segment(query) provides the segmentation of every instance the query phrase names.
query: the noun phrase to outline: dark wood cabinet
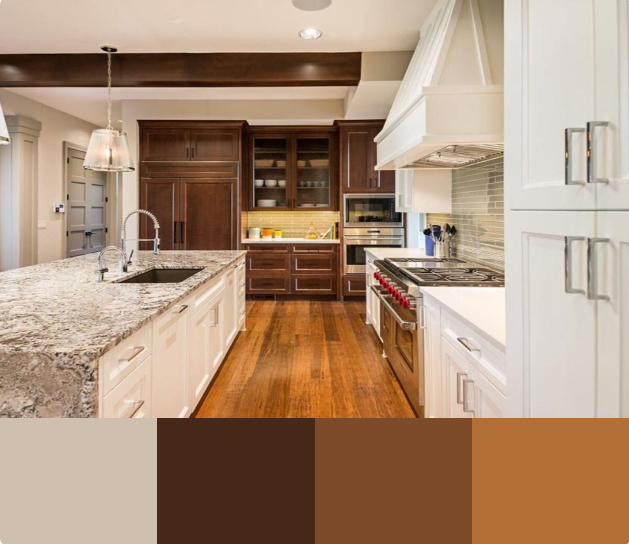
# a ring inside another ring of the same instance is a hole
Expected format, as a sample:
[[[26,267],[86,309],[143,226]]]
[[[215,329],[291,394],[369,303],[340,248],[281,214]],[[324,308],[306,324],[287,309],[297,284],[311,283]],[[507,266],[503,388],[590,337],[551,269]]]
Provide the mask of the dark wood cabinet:
[[[343,292],[345,297],[364,297],[366,294],[366,278],[364,274],[359,275],[343,275]]]
[[[377,162],[377,147],[374,140],[384,125],[383,121],[341,121],[337,123],[340,128],[340,177],[341,189],[343,193],[390,193],[395,192],[395,171],[379,171],[375,169]]]
[[[247,267],[247,295],[320,295],[328,297],[338,295],[338,245],[332,244],[248,244]]]
[[[335,211],[339,210],[338,197],[338,188],[337,131],[335,127],[258,127],[249,128],[246,163],[247,167],[247,192],[248,210],[254,211]]]
[[[140,121],[141,140],[140,173],[140,207],[154,213],[160,222],[161,249],[166,250],[222,250],[237,249],[239,245],[240,213],[240,165],[243,122],[212,122]],[[140,238],[150,238],[154,236],[152,222],[142,215],[140,219]],[[140,244],[140,249],[152,249],[151,243]]]
[[[237,200],[237,179],[161,179],[141,178],[140,206],[154,213],[160,222],[161,250],[229,250],[237,247],[238,216],[235,204]],[[140,238],[152,238],[154,234],[152,221],[142,215],[140,226]],[[151,243],[143,242],[140,249],[152,249]]]

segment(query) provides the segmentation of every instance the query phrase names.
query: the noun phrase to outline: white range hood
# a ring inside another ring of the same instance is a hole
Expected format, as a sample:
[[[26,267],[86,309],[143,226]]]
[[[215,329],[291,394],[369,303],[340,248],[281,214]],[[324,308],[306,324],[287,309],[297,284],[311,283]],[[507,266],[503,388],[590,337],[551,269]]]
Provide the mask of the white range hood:
[[[503,0],[440,0],[421,29],[419,43],[382,131],[376,138],[378,153],[378,169],[458,168],[490,159],[503,153],[503,119],[504,115],[503,62],[504,57]]]

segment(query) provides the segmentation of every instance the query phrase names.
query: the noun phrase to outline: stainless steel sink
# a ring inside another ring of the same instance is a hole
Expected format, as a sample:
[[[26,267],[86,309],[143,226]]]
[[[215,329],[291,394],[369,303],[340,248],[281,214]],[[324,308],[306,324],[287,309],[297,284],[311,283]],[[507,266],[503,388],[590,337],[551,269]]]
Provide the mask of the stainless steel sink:
[[[181,268],[183,269],[153,269],[133,277],[121,281],[118,283],[138,283],[145,284],[168,283],[179,283],[187,279],[202,270],[200,269]]]

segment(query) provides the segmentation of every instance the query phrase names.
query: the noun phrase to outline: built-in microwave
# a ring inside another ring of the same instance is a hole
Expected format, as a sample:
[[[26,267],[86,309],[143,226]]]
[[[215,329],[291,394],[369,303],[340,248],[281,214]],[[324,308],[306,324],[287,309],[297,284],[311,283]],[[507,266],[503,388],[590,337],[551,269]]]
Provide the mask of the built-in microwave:
[[[404,226],[402,213],[396,212],[395,205],[395,194],[345,194],[343,201],[343,217],[344,227],[368,227],[373,226],[382,227],[401,228]]]

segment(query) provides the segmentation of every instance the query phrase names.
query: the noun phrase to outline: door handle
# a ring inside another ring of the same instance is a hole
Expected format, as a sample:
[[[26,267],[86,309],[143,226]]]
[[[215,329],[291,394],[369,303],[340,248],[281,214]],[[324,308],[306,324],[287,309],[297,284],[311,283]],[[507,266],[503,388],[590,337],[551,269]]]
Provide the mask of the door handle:
[[[178,232],[177,226],[177,222],[174,222],[174,244],[177,244],[177,230]]]
[[[470,400],[468,394],[468,386],[472,384],[472,391],[475,391],[474,386],[474,380],[465,379],[463,382],[464,397],[463,408],[464,413],[471,413],[475,418],[475,409],[474,405],[475,403],[475,399],[476,398],[472,398],[471,407],[470,409]],[[475,392],[473,396],[475,397]]]
[[[186,158],[189,158],[190,149],[187,146],[186,149]]]
[[[595,121],[587,123],[587,183],[609,183],[609,179],[605,178],[596,178],[596,164],[597,166],[596,155],[594,146],[595,130],[598,127],[609,127],[609,122],[599,122]]]
[[[600,243],[609,243],[611,239],[605,238],[592,238],[588,240],[588,252],[587,256],[588,262],[588,291],[587,298],[590,300],[601,300],[610,301],[610,295],[599,294],[596,292],[597,288],[597,273],[595,249],[596,245]]]
[[[465,349],[471,353],[476,352],[480,355],[481,354],[481,350],[477,348],[474,348],[469,341],[469,340],[463,337],[458,337],[457,340]]]
[[[180,222],[180,243],[182,244],[186,243],[184,241],[185,223],[186,222]]]
[[[183,313],[188,307],[188,305],[183,304],[181,305],[177,305],[174,310],[173,313],[178,315],[179,314]]]
[[[579,181],[573,180],[572,155],[572,136],[576,133],[582,133],[586,130],[582,128],[567,128],[565,131],[565,185],[584,185],[585,181]]]
[[[130,405],[130,409],[128,410],[127,414],[122,417],[127,418],[133,418],[146,402],[143,400],[129,400],[124,403]]]
[[[573,288],[572,283],[573,278],[572,275],[573,262],[572,247],[573,242],[586,240],[584,237],[565,237],[565,250],[564,254],[565,262],[565,294],[585,294],[585,290]]]
[[[193,146],[191,149],[191,158],[194,159],[195,157],[195,149]]]
[[[464,402],[464,397],[463,386],[462,384],[464,379],[467,379],[467,373],[463,373],[459,372],[458,374],[457,372],[457,404],[462,405]]]

